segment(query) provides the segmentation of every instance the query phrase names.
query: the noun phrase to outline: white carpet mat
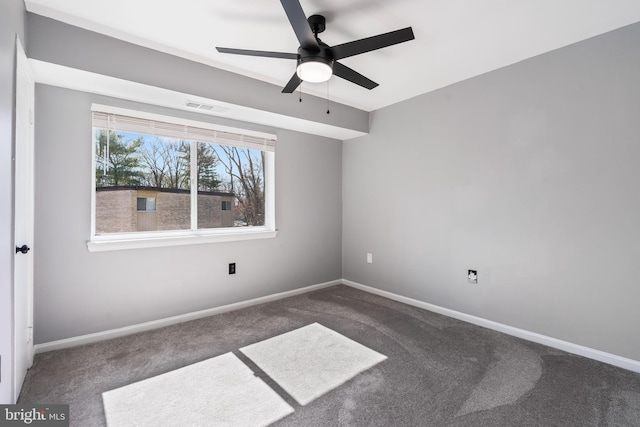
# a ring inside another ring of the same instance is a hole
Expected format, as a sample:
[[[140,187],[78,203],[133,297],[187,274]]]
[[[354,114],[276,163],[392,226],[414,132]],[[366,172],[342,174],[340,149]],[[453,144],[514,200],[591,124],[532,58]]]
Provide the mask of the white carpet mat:
[[[293,408],[288,404],[232,353],[227,353],[220,356],[210,359],[142,381],[103,393],[103,400],[108,427],[118,427],[137,426],[141,427],[180,426],[265,426],[293,412]]]
[[[239,349],[275,381],[301,405],[305,405],[386,359],[386,357],[340,334],[317,323],[314,323],[292,331]]]

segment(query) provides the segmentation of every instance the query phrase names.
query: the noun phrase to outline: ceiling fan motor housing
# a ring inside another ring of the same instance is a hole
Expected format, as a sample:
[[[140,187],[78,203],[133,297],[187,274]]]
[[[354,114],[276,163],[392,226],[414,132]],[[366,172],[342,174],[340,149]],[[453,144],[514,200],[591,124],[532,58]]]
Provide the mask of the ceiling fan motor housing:
[[[307,49],[300,47],[298,50],[298,66],[302,63],[311,61],[316,62],[321,62],[326,64],[333,68],[334,59],[332,54],[328,46],[321,44],[320,46],[320,50],[315,50]]]

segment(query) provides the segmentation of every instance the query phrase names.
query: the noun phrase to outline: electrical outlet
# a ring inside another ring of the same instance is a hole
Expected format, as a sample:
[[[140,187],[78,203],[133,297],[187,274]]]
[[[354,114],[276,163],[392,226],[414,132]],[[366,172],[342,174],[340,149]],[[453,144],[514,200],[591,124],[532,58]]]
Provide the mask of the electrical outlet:
[[[367,263],[371,264],[373,262],[372,257],[372,253],[367,253],[366,259]]]
[[[236,264],[235,262],[233,263],[229,263],[229,267],[228,270],[230,275],[232,274],[236,274]]]
[[[467,274],[468,281],[469,283],[476,284],[478,283],[478,275],[477,270],[468,270],[468,276]]]

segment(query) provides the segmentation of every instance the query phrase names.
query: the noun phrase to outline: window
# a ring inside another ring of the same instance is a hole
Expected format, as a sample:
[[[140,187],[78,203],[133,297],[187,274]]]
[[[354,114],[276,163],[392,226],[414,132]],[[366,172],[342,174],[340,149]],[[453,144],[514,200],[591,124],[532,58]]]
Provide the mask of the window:
[[[138,197],[137,200],[137,211],[155,212],[156,208],[155,199],[155,197]]]
[[[266,237],[275,236],[273,173],[275,142],[275,135],[215,126],[210,124],[127,110],[93,105],[94,180],[92,238],[88,245],[90,250],[116,249],[123,247],[138,247]]]

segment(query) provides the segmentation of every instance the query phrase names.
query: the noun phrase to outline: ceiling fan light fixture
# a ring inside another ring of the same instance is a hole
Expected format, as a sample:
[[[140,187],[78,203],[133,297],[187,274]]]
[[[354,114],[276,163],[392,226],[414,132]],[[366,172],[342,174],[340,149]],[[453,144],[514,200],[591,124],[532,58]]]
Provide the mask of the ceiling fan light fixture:
[[[333,73],[332,64],[322,60],[321,58],[314,58],[303,61],[299,61],[296,71],[297,74],[300,79],[306,82],[317,83],[324,82],[330,79]]]

